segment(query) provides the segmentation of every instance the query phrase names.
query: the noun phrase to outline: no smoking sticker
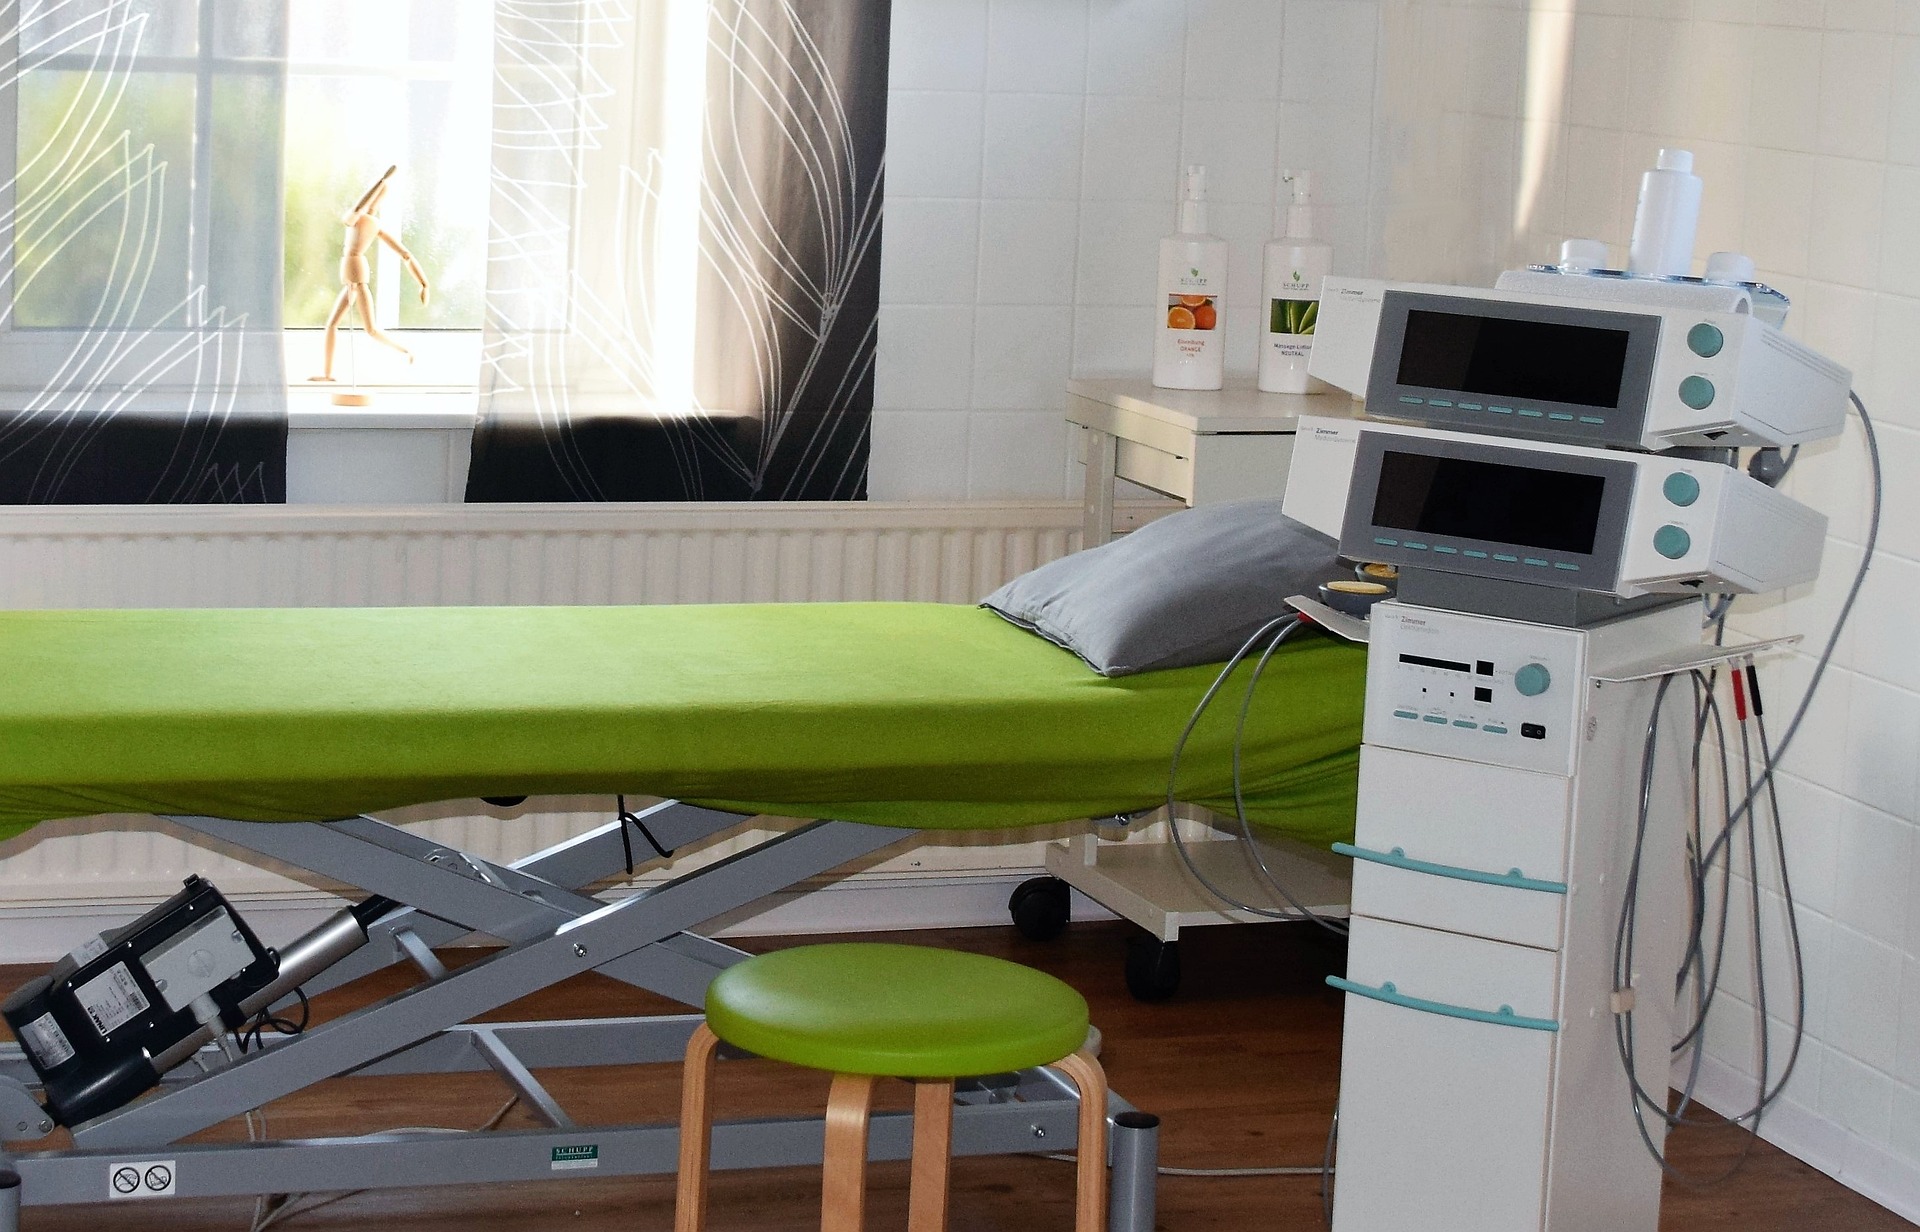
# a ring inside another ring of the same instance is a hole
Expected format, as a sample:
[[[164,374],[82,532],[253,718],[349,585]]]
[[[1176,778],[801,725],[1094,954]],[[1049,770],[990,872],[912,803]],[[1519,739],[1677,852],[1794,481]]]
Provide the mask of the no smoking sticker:
[[[108,1165],[108,1199],[152,1198],[172,1196],[176,1189],[176,1166],[173,1160],[158,1161],[130,1161]]]

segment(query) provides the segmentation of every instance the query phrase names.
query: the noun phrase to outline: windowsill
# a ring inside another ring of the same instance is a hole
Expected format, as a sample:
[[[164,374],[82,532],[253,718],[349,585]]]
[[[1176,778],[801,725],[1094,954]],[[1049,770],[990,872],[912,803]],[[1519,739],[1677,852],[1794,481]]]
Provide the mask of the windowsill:
[[[367,406],[337,406],[330,401],[334,393],[348,391],[351,387],[302,383],[288,387],[288,425],[290,431],[387,429],[394,430],[468,430],[477,423],[478,394],[471,390],[425,390],[401,388],[368,388],[359,390],[373,399]]]

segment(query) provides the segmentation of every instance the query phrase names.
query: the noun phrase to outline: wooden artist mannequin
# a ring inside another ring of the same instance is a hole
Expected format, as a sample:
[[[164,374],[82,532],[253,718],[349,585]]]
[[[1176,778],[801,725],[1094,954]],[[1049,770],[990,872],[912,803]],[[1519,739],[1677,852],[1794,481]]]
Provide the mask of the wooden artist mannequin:
[[[399,351],[412,363],[412,353],[376,326],[370,292],[371,264],[368,255],[377,242],[384,242],[398,254],[420,286],[420,303],[428,303],[429,283],[419,263],[394,235],[382,228],[376,215],[398,166],[390,166],[341,219],[346,231],[340,270],[342,289],[326,321],[323,372],[312,380],[334,382],[333,369],[338,326],[351,307],[357,307],[365,333],[375,341]]]

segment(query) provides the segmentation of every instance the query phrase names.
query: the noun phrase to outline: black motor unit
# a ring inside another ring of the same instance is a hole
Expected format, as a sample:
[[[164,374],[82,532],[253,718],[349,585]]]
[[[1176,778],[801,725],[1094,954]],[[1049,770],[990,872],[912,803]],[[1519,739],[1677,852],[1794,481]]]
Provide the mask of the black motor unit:
[[[44,1087],[46,1109],[58,1124],[72,1126],[122,1105],[158,1083],[160,1076],[151,1061],[208,1023],[233,1031],[246,1021],[240,1003],[275,980],[279,964],[211,883],[191,875],[180,892],[130,925],[103,935],[18,990],[0,1009]]]

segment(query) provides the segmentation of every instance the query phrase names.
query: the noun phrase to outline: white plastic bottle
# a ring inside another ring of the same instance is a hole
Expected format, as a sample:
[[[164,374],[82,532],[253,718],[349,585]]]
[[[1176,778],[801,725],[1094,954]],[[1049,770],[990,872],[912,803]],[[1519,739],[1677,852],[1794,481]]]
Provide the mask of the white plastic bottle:
[[[1655,167],[1643,175],[1630,246],[1628,269],[1633,274],[1658,277],[1690,274],[1703,187],[1701,179],[1692,173],[1693,155],[1684,149],[1660,149]]]
[[[1276,238],[1264,246],[1262,304],[1263,321],[1258,367],[1258,389],[1268,392],[1303,393],[1324,387],[1307,374],[1323,281],[1332,271],[1332,246],[1315,238],[1312,211],[1313,175],[1306,171],[1283,171],[1280,176],[1290,195],[1284,217],[1276,217]]]
[[[1221,316],[1226,294],[1227,245],[1223,239],[1208,233],[1204,166],[1188,166],[1182,182],[1178,232],[1160,241],[1157,311],[1159,315],[1154,351],[1152,381],[1156,387],[1174,389],[1210,390],[1222,388],[1224,369],[1224,322]]]

